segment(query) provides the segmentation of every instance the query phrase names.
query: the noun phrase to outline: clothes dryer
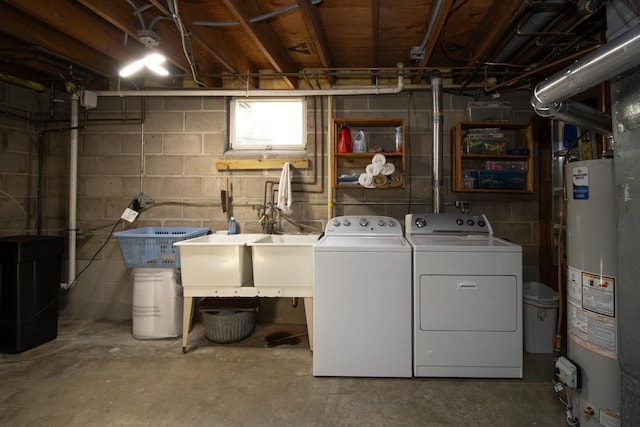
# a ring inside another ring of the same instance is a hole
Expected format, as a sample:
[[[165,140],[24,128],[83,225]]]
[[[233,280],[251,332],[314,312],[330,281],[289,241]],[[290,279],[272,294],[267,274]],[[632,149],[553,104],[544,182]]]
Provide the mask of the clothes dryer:
[[[416,377],[481,377],[522,378],[523,339],[522,330],[522,250],[519,245],[494,237],[490,223],[484,215],[448,213],[408,214],[405,219],[405,234],[413,249],[413,300],[414,308],[413,343],[413,372]]]

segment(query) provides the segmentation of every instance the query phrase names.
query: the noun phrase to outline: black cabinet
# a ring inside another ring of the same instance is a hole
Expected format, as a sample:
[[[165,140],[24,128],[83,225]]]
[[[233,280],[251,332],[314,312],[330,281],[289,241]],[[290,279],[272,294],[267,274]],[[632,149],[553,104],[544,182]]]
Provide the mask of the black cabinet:
[[[63,238],[50,236],[12,236],[8,237],[0,237],[0,351],[7,353],[20,353],[56,338],[58,329],[58,313],[62,263],[65,244]]]

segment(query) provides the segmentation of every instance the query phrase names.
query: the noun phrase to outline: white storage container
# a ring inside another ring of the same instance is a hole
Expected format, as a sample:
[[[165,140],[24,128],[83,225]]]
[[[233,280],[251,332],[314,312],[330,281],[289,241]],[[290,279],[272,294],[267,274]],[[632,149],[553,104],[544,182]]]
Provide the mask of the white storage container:
[[[194,287],[204,287],[251,286],[253,278],[251,251],[247,244],[266,236],[262,234],[237,234],[233,235],[221,234],[213,234],[175,243],[174,245],[179,247],[180,252],[182,276],[182,283],[185,288]]]
[[[180,283],[180,274],[176,269],[158,268],[135,268],[133,272],[134,279],[132,317],[132,336],[137,339],[152,339],[176,337],[181,335],[183,306],[182,287]]]
[[[319,235],[269,235],[248,245],[252,248],[254,287],[313,287],[313,245],[318,241]]]
[[[553,353],[553,342],[556,332],[556,325],[558,313],[558,293],[546,285],[538,282],[524,282],[523,287],[523,298],[524,348],[527,353]]]

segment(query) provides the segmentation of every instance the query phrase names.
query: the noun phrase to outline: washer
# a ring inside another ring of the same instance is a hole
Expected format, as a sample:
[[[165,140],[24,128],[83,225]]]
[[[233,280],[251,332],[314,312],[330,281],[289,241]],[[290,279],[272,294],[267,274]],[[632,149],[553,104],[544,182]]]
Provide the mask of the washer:
[[[417,377],[473,377],[522,378],[523,339],[522,334],[522,249],[519,245],[494,237],[490,223],[484,215],[474,215],[450,213],[410,214],[405,217],[406,236],[413,248],[414,350],[413,374]]]
[[[396,219],[382,216],[342,216],[331,219],[325,229],[325,234],[314,246],[314,333],[313,376],[396,377],[412,377],[412,361],[411,246],[403,236],[401,224]]]

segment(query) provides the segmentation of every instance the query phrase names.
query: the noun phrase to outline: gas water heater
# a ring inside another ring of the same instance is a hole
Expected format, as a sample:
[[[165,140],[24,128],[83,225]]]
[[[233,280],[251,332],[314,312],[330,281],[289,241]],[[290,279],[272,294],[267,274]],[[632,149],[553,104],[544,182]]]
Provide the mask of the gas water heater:
[[[613,159],[599,159],[568,163],[565,170],[567,197],[567,303],[568,358],[581,369],[581,387],[569,391],[574,416],[579,419],[581,426],[600,426],[615,427],[621,425],[620,410],[621,373],[618,357],[617,299],[619,284],[617,280],[617,244],[616,209],[613,164]]]

